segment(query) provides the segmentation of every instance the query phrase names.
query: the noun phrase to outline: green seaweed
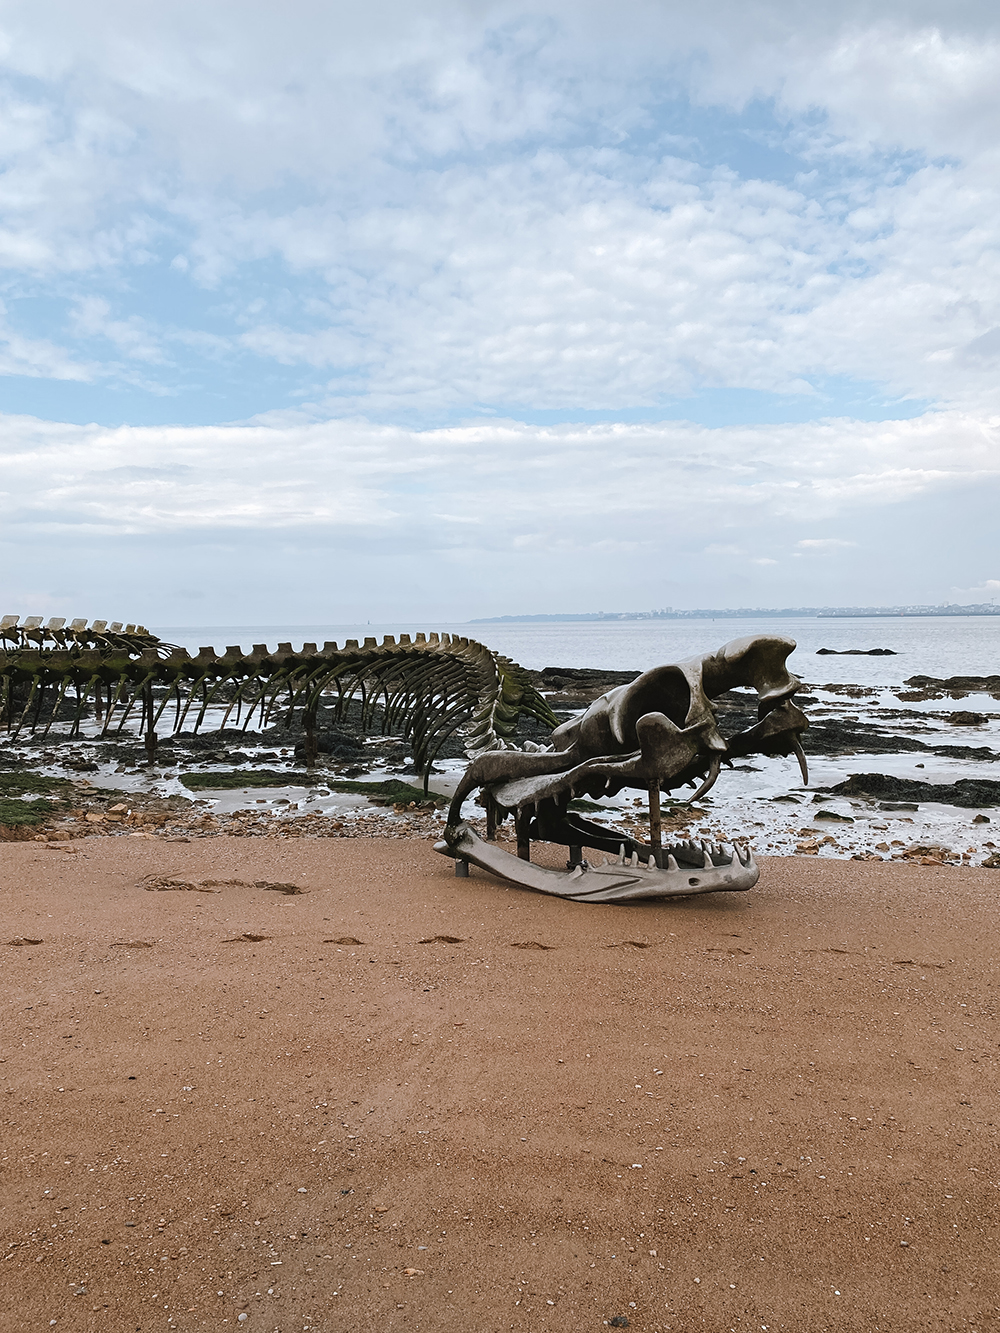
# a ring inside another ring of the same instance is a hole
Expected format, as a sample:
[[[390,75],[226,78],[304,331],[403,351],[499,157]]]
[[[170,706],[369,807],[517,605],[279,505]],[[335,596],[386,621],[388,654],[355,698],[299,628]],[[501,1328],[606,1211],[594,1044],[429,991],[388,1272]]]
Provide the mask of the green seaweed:
[[[432,802],[438,805],[448,804],[445,799],[434,794],[426,795],[423,790],[396,779],[388,779],[382,781],[369,783],[346,780],[329,781],[323,784],[329,790],[344,794],[359,794],[364,795],[375,804],[388,804],[418,802],[418,804]]]
[[[236,789],[252,787],[312,787],[317,785],[315,781],[298,772],[279,772],[257,769],[243,771],[213,772],[192,772],[181,775],[180,782],[191,791]]]
[[[59,805],[44,799],[28,801],[4,797],[0,797],[0,825],[9,827],[38,825],[43,823],[59,810]]]
[[[67,794],[72,785],[68,779],[45,776],[34,772],[20,770],[11,772],[0,773],[0,797],[9,797],[29,794],[38,795]]]
[[[386,804],[433,801],[437,804],[444,804],[443,798],[425,795],[422,789],[396,779],[387,779],[376,782],[365,782],[346,780],[311,780],[296,772],[279,772],[255,769],[242,772],[202,772],[183,774],[179,780],[191,791],[203,791],[269,787],[320,787],[337,793],[363,795],[376,804]]]

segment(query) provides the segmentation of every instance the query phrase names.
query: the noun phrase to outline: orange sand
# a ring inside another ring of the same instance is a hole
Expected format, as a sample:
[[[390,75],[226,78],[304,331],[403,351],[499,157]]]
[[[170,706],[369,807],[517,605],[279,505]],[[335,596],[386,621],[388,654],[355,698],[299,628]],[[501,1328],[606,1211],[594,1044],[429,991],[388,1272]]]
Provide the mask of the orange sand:
[[[999,1319],[996,872],[798,858],[764,861],[760,886],[751,893],[627,907],[578,906],[505,888],[477,872],[461,881],[424,841],[212,838],[184,844],[127,838],[0,846],[0,949],[6,992],[0,1071],[3,1102],[0,1327],[6,1330],[274,1330],[598,1333],[624,1317],[633,1330],[882,1331],[989,1329]],[[145,891],[143,877],[164,872],[192,881],[235,880],[203,890]],[[250,886],[256,881],[292,882],[307,891],[293,896]]]

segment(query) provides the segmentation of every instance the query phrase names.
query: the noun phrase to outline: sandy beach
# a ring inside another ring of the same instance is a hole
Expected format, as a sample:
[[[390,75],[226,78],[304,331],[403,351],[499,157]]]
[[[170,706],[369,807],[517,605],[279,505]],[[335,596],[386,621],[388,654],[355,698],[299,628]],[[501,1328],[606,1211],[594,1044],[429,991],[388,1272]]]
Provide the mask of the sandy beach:
[[[995,871],[805,857],[765,858],[755,891],[631,907],[583,907],[506,888],[477,871],[462,881],[423,839],[247,839],[221,835],[185,843],[127,837],[0,844],[6,1005],[2,1046],[3,1180],[0,1323],[4,1329],[238,1329],[341,1333],[347,1330],[722,1330],[986,1330],[999,1315]]]

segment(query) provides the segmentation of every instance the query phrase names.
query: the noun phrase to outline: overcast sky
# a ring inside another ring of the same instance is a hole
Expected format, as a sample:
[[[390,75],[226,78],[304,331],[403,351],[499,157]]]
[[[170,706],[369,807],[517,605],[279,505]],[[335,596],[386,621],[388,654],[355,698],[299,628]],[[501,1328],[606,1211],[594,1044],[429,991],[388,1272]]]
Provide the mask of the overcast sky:
[[[994,2],[747,0],[483,3],[436,0],[191,0],[0,3],[0,441],[0,610],[178,625],[460,619],[505,613],[674,607],[972,601],[1000,594],[1000,10]]]

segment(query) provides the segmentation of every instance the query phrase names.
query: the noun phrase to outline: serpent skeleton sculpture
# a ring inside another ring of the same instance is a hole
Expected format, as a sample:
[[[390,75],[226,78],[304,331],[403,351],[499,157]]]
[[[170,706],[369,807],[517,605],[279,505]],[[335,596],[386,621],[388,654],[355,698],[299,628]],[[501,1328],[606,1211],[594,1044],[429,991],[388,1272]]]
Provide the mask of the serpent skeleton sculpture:
[[[784,665],[796,642],[784,637],[757,636],[734,640],[717,651],[651,670],[600,697],[580,716],[554,729],[551,749],[531,752],[496,751],[480,755],[469,767],[452,800],[444,838],[435,849],[474,864],[510,882],[539,891],[586,902],[630,901],[725,891],[748,891],[760,873],[749,851],[699,842],[662,847],[659,795],[689,781],[698,784],[693,800],[702,798],[718,779],[722,763],[753,754],[796,754],[805,783],[809,776],[799,737],[809,724],[792,699],[801,683]],[[650,843],[624,838],[569,811],[569,803],[576,795],[610,796],[627,787],[646,789],[650,800]],[[461,817],[462,802],[478,788],[485,792],[489,831],[498,818],[516,811],[517,858],[484,840]],[[718,731],[712,700],[730,689],[749,686],[757,691],[759,722],[747,731],[725,738]],[[530,864],[530,842],[534,838],[570,846],[570,863],[564,872]],[[593,866],[581,857],[584,846],[618,854],[613,861]]]
[[[297,724],[304,730],[306,764],[316,762],[318,713],[333,695],[336,715],[342,716],[349,702],[360,704],[362,727],[371,727],[379,710],[384,733],[397,733],[410,743],[415,766],[424,774],[425,792],[431,765],[449,738],[459,732],[470,755],[509,743],[523,713],[550,727],[559,722],[520,666],[474,640],[442,633],[359,642],[306,644],[297,653],[286,643],[270,653],[265,645],[255,645],[249,654],[231,646],[221,655],[205,647],[194,657],[184,649],[162,642],[142,626],[80,620],[52,619],[43,627],[41,617],[30,617],[19,627],[17,615],[0,619],[0,722],[14,740],[24,730],[46,736],[55,722],[71,720],[70,737],[79,736],[82,721],[91,713],[101,724],[101,738],[120,736],[130,718],[137,718],[150,762],[155,756],[159,731],[201,730],[211,709],[223,711],[218,729],[280,722],[290,729]]]
[[[360,704],[362,725],[370,726],[380,708],[383,731],[408,740],[426,789],[432,763],[450,737],[460,733],[471,761],[454,794],[439,852],[454,859],[459,874],[471,863],[515,885],[578,901],[611,902],[751,889],[760,873],[748,849],[704,843],[661,844],[660,793],[691,782],[698,800],[715,784],[723,764],[752,754],[797,755],[804,782],[809,779],[799,737],[809,724],[793,698],[801,683],[784,665],[795,641],[774,635],[736,639],[716,651],[655,668],[598,698],[582,715],[561,724],[521,667],[476,641],[448,634],[364,640],[276,649],[203,648],[196,656],[158,639],[142,626],[99,621],[29,618],[6,616],[0,622],[0,723],[15,740],[23,729],[46,736],[55,722],[70,720],[72,738],[91,712],[105,738],[121,735],[129,718],[137,718],[150,763],[156,754],[158,729],[199,731],[212,709],[223,710],[220,727],[280,722],[304,729],[306,764],[316,763],[318,711],[333,695],[338,717],[351,702]],[[648,792],[651,840],[641,843],[581,817],[568,807],[575,796],[613,796],[626,787]],[[758,724],[726,738],[718,730],[713,700],[731,689],[748,687],[758,692]],[[571,849],[568,867],[560,872],[530,862],[531,840],[559,843]],[[522,714],[552,729],[550,745],[515,748],[512,740]],[[464,800],[480,790],[487,812],[487,839],[460,818]],[[495,828],[513,812],[519,854],[513,857],[493,842]],[[615,855],[594,866],[581,855],[584,847]]]

